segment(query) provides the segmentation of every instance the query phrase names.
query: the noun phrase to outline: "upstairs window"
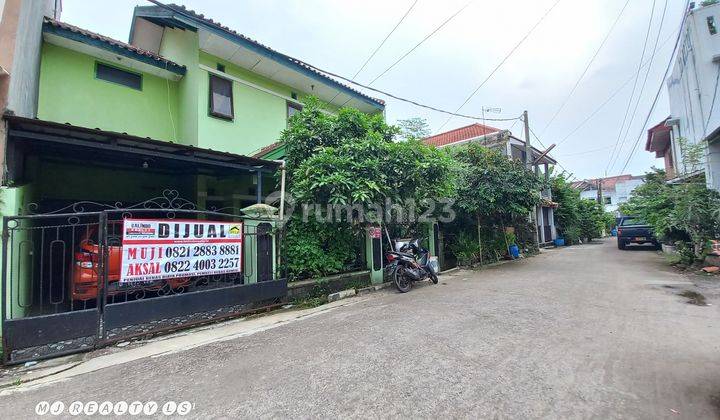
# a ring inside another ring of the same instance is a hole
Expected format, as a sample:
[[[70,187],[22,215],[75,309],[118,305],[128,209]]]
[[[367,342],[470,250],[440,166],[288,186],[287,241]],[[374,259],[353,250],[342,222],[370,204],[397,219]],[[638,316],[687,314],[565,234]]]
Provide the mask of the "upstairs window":
[[[288,121],[291,117],[297,113],[301,112],[303,108],[302,105],[287,101],[287,117]]]
[[[97,62],[95,68],[95,75],[97,79],[119,84],[125,86],[138,90],[142,90],[142,75],[124,70]]]
[[[708,28],[710,34],[713,35],[717,34],[717,29],[714,18],[713,16],[708,16],[706,20],[707,20],[707,24]]]
[[[209,114],[212,116],[228,120],[232,120],[234,116],[233,112],[232,81],[210,74],[209,102]]]

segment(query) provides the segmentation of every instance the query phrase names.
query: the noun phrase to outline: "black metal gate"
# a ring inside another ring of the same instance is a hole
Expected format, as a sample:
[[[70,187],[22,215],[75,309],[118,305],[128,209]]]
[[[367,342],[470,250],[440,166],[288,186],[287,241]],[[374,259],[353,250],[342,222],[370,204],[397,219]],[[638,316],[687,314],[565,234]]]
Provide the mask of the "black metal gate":
[[[83,351],[136,336],[143,336],[233,316],[285,296],[288,285],[284,279],[277,279],[273,269],[274,249],[276,242],[270,223],[262,223],[256,227],[243,223],[242,271],[223,274],[125,284],[119,281],[119,265],[122,252],[122,220],[127,219],[210,220],[222,222],[243,222],[246,218],[234,211],[214,210],[198,210],[192,202],[178,198],[176,192],[166,192],[163,197],[146,201],[130,207],[103,205],[95,203],[77,203],[52,213],[5,217],[3,222],[2,271],[2,325],[3,359],[5,363],[18,363]],[[245,257],[246,253],[257,253],[257,258]],[[83,211],[91,205],[99,211]]]

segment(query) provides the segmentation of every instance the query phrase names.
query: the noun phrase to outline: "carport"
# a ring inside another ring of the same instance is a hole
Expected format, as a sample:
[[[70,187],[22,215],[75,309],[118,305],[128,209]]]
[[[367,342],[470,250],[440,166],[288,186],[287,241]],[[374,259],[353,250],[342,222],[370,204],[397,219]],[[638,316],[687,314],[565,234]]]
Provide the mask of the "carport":
[[[271,301],[285,295],[286,281],[277,277],[275,219],[247,217],[239,209],[263,200],[273,189],[277,162],[101,130],[6,115],[8,134],[6,183],[15,214],[5,215],[3,222],[2,333],[5,361],[14,363],[86,350],[134,336],[168,330],[241,313],[257,303]],[[231,257],[237,262],[231,272],[123,284],[120,280],[119,260],[125,246],[123,221],[127,220],[161,220],[167,223],[219,223],[238,234],[243,246]]]

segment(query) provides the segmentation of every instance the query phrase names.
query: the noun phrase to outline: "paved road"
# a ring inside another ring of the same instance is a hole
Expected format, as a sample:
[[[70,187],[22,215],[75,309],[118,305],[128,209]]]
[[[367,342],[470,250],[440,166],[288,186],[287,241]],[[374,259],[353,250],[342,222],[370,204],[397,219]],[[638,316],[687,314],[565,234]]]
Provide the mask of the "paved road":
[[[137,361],[94,372],[53,385],[0,397],[3,418],[23,418],[31,415],[37,401],[110,400],[192,401],[195,405],[190,417],[216,418],[317,417],[628,418],[720,418],[720,301],[704,307],[690,305],[676,294],[687,280],[666,267],[655,252],[620,252],[609,242],[549,251],[538,257],[477,272],[459,271],[441,278],[441,285],[418,287],[408,294],[378,293],[359,303],[242,338],[192,349],[178,354]]]

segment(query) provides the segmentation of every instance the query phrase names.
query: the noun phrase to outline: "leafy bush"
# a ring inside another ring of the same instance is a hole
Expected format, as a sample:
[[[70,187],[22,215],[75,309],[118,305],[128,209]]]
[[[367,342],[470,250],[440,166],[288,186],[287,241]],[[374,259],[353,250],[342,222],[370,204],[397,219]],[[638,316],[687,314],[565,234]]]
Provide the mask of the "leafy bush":
[[[311,204],[325,208],[329,203],[365,207],[366,214],[374,214],[372,204],[384,204],[387,197],[397,204],[406,199],[442,198],[448,196],[452,190],[450,168],[451,162],[444,151],[429,147],[416,140],[393,142],[400,129],[386,124],[382,114],[369,115],[352,108],[343,108],[335,116],[324,112],[322,103],[314,98],[308,98],[302,111],[291,116],[287,130],[283,131],[281,139],[286,151],[287,190],[295,199],[296,204]],[[343,271],[360,257],[363,244],[363,230],[354,216],[343,221],[331,220],[324,224],[294,217],[288,222],[283,247],[283,256],[290,279],[331,274]],[[418,212],[424,210],[418,204]]]
[[[578,225],[581,237],[589,241],[593,239],[601,237],[605,222],[604,221],[604,213],[601,205],[594,200],[584,199],[580,201],[578,208]]]
[[[567,245],[578,244],[582,234],[581,230],[579,226],[571,226],[566,228],[565,228],[563,232],[563,236]]]
[[[666,184],[664,171],[656,169],[645,176],[645,184],[635,189],[630,199],[621,209],[625,214],[641,216],[652,226],[657,237],[665,243],[679,243],[681,247],[689,248],[689,252],[697,259],[701,258],[709,240],[717,238],[720,234],[720,194],[706,187],[703,175],[688,179],[679,184]]]
[[[311,277],[324,276],[346,271],[356,265],[360,247],[362,247],[363,239],[354,234],[352,227],[347,224],[320,224],[311,219],[304,223],[295,217],[287,226],[286,234],[283,240],[283,262],[291,280],[297,280]]]
[[[454,160],[456,209],[462,224],[458,227],[468,235],[471,228],[476,230],[474,237],[480,251],[477,256],[483,260],[497,260],[508,253],[508,243],[504,233],[506,225],[515,227],[517,237],[512,242],[516,241],[521,248],[534,250],[537,246],[535,242],[535,230],[532,226],[530,235],[524,235],[527,216],[540,202],[540,189],[543,184],[536,174],[526,169],[524,165],[478,143],[472,142],[465,145],[452,148],[450,152]],[[520,239],[520,228],[524,229]]]
[[[454,243],[449,246],[450,250],[457,259],[458,265],[463,266],[468,266],[474,264],[480,260],[481,248],[476,238],[466,232],[462,232]]]
[[[558,203],[558,207],[555,211],[555,221],[560,235],[565,238],[566,243],[571,244],[578,243],[579,239],[591,240],[602,236],[602,232],[614,223],[614,218],[611,214],[603,212],[602,206],[594,200],[582,199],[579,190],[575,189],[563,176],[556,176],[551,179],[551,184],[553,200]]]

